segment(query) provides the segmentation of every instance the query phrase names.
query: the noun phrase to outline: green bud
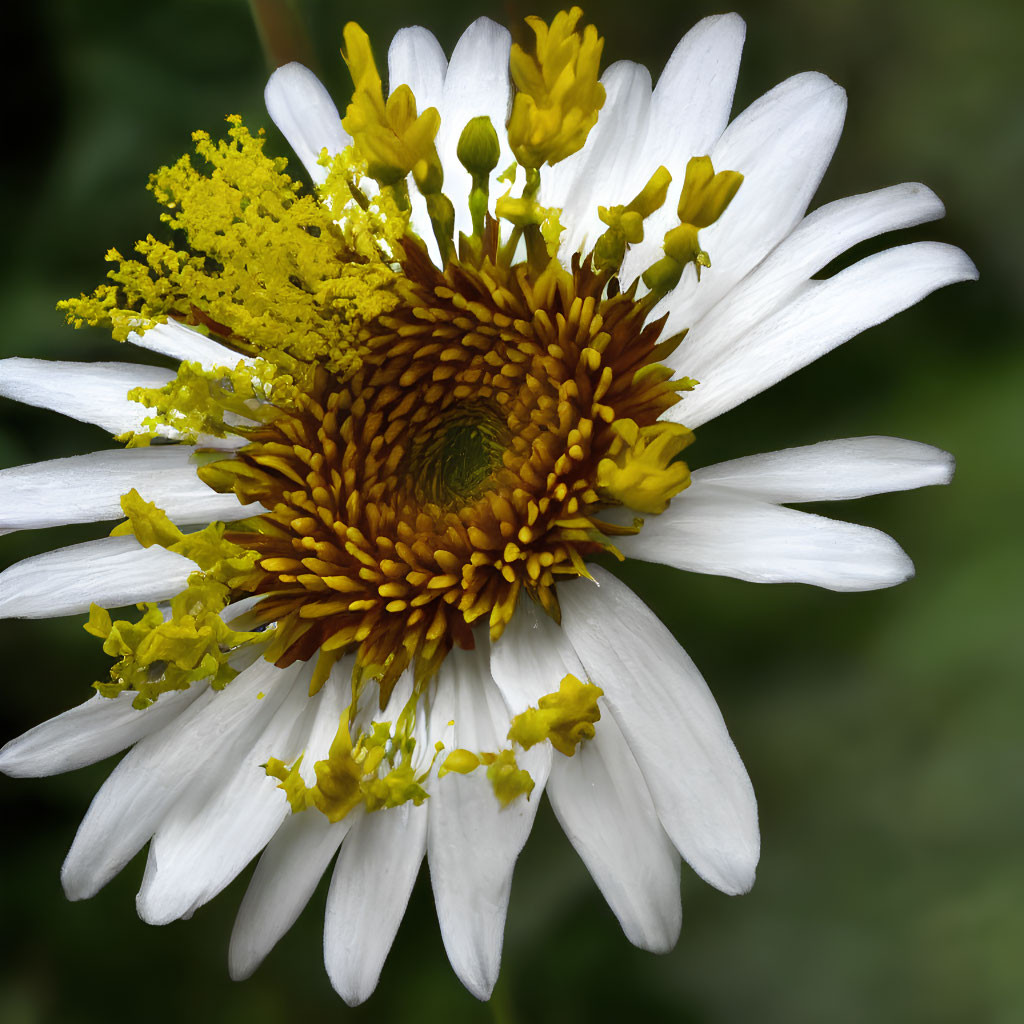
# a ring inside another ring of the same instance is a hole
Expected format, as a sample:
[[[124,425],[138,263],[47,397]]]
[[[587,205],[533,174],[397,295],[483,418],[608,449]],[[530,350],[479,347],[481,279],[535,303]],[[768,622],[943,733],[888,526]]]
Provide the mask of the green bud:
[[[470,120],[462,131],[457,148],[457,157],[469,173],[475,177],[486,177],[497,166],[500,156],[500,147],[497,134],[488,116],[479,116]]]

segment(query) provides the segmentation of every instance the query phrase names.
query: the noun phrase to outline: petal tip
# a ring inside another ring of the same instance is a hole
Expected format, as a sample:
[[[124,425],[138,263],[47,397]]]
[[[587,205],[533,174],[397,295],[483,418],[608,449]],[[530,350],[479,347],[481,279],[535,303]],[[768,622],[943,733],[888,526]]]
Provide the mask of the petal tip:
[[[233,933],[229,946],[228,957],[228,969],[229,977],[234,981],[244,981],[253,975],[263,959],[248,943],[238,939]]]

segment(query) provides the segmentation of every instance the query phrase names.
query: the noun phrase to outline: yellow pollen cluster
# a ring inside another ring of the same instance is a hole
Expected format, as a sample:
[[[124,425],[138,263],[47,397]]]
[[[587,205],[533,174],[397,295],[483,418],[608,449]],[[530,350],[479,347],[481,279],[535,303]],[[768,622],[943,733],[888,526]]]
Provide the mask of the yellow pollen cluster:
[[[107,611],[93,604],[85,630],[104,640],[103,652],[120,659],[110,671],[110,681],[93,684],[102,695],[112,697],[127,689],[136,692],[134,707],[145,707],[165,692],[188,688],[193,682],[209,678],[214,689],[224,687],[237,673],[228,660],[230,653],[246,645],[266,639],[261,633],[235,631],[220,617],[233,591],[245,590],[260,578],[252,572],[256,561],[255,553],[225,541],[223,524],[215,523],[196,533],[185,534],[160,510],[132,490],[120,501],[128,520],[113,531],[113,535],[134,534],[143,547],[159,546],[196,562],[198,571],[190,575],[187,588],[173,599],[167,612],[155,604],[139,605],[142,615],[138,621],[113,620]]]
[[[418,114],[415,97],[408,85],[402,85],[392,91],[386,101],[368,37],[364,30],[355,23],[348,23],[344,30],[345,48],[343,54],[353,78],[354,94],[342,125],[352,137],[358,151],[368,164],[368,174],[383,185],[394,185],[411,173],[419,189],[426,194],[438,193],[443,183],[443,172],[434,141],[440,126],[440,117],[436,108],[431,107]]]
[[[149,188],[166,211],[160,219],[185,235],[189,248],[180,250],[151,236],[135,245],[141,260],[128,260],[112,249],[106,258],[117,266],[94,294],[61,302],[70,323],[109,324],[120,341],[130,332],[169,318],[212,332],[241,352],[262,356],[290,372],[316,361],[343,375],[357,366],[364,325],[395,305],[390,252],[404,232],[405,218],[384,195],[371,207],[351,183],[359,167],[350,154],[336,161],[320,202],[284,173],[285,160],[263,154],[264,139],[250,134],[237,117],[230,117],[229,139],[214,143],[205,132],[195,132],[196,151],[210,169],[205,174],[196,169],[188,156],[152,175]],[[344,227],[335,224],[335,210],[345,210]]]
[[[536,784],[528,771],[519,768],[514,752],[509,748],[496,752],[484,752],[476,753],[459,747],[450,753],[438,771],[439,779],[448,773],[469,774],[482,765],[486,767],[486,773],[496,797],[504,808],[519,796],[529,798]]]
[[[709,156],[692,157],[688,162],[677,211],[681,223],[666,233],[664,240],[665,257],[643,273],[643,282],[654,291],[663,294],[675,286],[687,264],[694,263],[699,281],[701,268],[711,267],[710,256],[699,246],[698,231],[716,222],[728,207],[743,181],[743,175],[735,171],[715,172]]]

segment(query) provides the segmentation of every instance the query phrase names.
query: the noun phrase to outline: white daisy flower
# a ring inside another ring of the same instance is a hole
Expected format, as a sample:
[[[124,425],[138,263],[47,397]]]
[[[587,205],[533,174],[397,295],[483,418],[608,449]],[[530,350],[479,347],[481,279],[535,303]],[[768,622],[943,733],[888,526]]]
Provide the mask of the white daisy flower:
[[[230,941],[230,974],[247,977],[295,920],[333,860],[323,942],[332,984],[351,1005],[372,994],[425,855],[445,947],[456,974],[476,997],[488,998],[497,976],[513,869],[543,793],[633,944],[668,951],[680,932],[679,858],[726,894],[749,890],[760,850],[754,790],[699,670],[649,608],[605,567],[623,556],[760,582],[802,582],[842,592],[892,586],[914,572],[900,546],[881,532],[788,507],[949,482],[953,459],[931,446],[882,436],[834,440],[690,470],[677,455],[712,420],[856,334],[976,270],[960,249],[925,241],[881,251],[823,280],[813,276],[856,243],[943,216],[942,203],[923,185],[906,183],[806,211],[843,128],[845,92],[821,74],[797,74],[729,120],[745,26],[737,15],[705,18],[681,40],[654,88],[646,68],[620,61],[598,77],[602,41],[575,8],[533,28],[532,50],[512,46],[508,31],[483,18],[466,30],[449,59],[425,28],[402,29],[389,46],[387,100],[365,33],[349,24],[344,47],[356,89],[344,117],[310,71],[292,63],[270,77],[266,106],[316,187],[299,186],[234,117],[223,142],[196,132],[197,155],[156,173],[150,186],[185,248],[147,238],[131,260],[111,251],[111,283],[65,304],[71,321],[110,324],[116,338],[181,362],[177,374],[140,363],[2,362],[0,392],[102,427],[130,445],[0,472],[0,528],[9,531],[125,518],[112,535],[23,560],[0,574],[0,612],[28,619],[82,612],[116,664],[91,700],[7,743],[0,768],[13,777],[65,772],[131,747],[94,799],[62,868],[68,898],[91,897],[149,842],[138,913],[151,924],[188,917],[259,856]],[[117,620],[104,609],[135,604],[139,615]]]

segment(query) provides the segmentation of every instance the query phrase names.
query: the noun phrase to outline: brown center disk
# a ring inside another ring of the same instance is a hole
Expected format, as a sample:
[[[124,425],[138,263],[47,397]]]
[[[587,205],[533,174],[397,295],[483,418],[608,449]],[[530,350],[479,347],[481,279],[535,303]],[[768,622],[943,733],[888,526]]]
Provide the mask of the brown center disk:
[[[398,281],[401,304],[373,326],[361,370],[345,381],[320,370],[303,406],[254,431],[236,461],[236,492],[273,510],[259,520],[258,532],[231,532],[229,539],[261,552],[258,619],[279,624],[271,653],[282,666],[324,651],[326,663],[357,649],[360,670],[380,679],[382,704],[400,674],[414,658],[419,679],[428,678],[452,646],[474,647],[473,625],[486,615],[494,639],[510,619],[522,588],[557,619],[556,579],[580,574],[583,559],[606,548],[613,528],[594,517],[616,502],[596,490],[597,468],[614,440],[613,420],[631,419],[640,427],[652,424],[676,399],[654,349],[663,321],[645,325],[646,304],[625,294],[601,298],[609,278],[577,262],[569,272],[555,263],[533,275],[526,265],[435,268],[420,247],[409,244]]]

